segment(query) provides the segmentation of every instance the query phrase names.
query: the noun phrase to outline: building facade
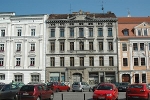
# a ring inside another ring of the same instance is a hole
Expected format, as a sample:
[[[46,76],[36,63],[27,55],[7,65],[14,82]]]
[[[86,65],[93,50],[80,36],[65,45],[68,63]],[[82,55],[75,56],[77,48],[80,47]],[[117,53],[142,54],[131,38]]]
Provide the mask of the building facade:
[[[150,83],[150,44],[150,17],[119,17],[118,20],[118,53],[119,71],[119,82],[123,82],[138,83]]]
[[[46,25],[45,20],[46,20],[48,16],[46,15],[15,15],[15,13],[1,13],[0,16],[0,29],[1,33],[0,40],[0,76],[1,82],[3,82],[8,83],[12,81],[21,82],[27,83],[33,81],[43,81],[45,82],[45,44]]]
[[[71,14],[53,14],[49,15],[49,17],[47,21],[47,30],[46,57],[46,80],[53,81],[70,81],[68,82],[72,83],[75,81],[85,81],[89,83],[90,84],[96,84],[100,82],[114,82],[118,81],[118,67],[117,44],[117,19],[114,13],[109,12],[105,13],[96,13],[84,12],[80,10],[79,12],[74,12]]]

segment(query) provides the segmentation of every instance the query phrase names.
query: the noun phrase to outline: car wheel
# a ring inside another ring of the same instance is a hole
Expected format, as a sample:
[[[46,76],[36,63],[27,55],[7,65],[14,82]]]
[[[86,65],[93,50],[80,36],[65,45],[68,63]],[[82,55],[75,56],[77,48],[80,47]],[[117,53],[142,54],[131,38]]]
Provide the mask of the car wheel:
[[[56,88],[56,92],[59,92],[61,90],[57,89]]]
[[[67,91],[68,93],[70,90],[70,88],[68,88]]]
[[[75,90],[72,90],[72,92],[75,92]]]
[[[14,100],[18,100],[18,98],[17,93],[14,98]]]
[[[89,92],[91,92],[91,90],[93,89],[89,88]]]
[[[54,99],[54,95],[52,94],[49,99],[49,100],[53,100]]]
[[[37,99],[37,100],[41,100],[39,96]]]
[[[118,100],[118,97],[115,99]]]
[[[81,93],[82,92],[85,90],[81,89]]]

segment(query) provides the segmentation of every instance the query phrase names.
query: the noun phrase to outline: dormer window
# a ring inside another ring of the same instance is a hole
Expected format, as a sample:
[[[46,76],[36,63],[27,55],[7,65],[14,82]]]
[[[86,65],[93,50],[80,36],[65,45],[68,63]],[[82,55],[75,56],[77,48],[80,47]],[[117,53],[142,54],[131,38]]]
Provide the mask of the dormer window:
[[[141,36],[141,30],[138,30],[138,36]]]
[[[144,29],[144,36],[147,36],[147,29]]]
[[[129,36],[129,30],[128,29],[124,29],[123,32],[124,37],[125,36]]]

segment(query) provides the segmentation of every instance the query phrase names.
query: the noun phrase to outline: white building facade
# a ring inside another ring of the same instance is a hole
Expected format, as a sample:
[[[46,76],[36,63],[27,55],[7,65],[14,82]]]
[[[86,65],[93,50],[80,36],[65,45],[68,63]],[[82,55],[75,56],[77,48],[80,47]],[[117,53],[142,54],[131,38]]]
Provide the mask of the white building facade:
[[[17,82],[22,82],[27,83],[33,81],[40,81],[45,82],[45,41],[46,27],[45,20],[47,19],[47,15],[22,15],[18,16],[13,13],[1,13],[0,16],[0,29],[1,33],[0,40],[0,81],[3,82],[8,83],[12,81],[13,80]]]
[[[72,83],[75,81],[85,81],[92,85],[92,84],[96,84],[100,82],[114,82],[118,81],[118,74],[117,69],[118,71],[117,49],[117,42],[116,38],[117,34],[117,19],[114,13],[109,12],[100,14],[101,13],[92,13],[80,11],[79,12],[75,12],[71,14],[51,14],[48,19],[47,22],[47,28],[46,59],[46,80],[53,81],[70,81],[68,82]]]

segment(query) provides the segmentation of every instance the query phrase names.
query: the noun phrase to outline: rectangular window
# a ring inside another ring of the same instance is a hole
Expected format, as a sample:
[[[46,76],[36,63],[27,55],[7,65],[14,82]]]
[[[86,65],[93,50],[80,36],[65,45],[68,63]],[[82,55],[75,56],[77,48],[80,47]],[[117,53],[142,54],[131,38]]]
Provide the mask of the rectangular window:
[[[113,57],[109,57],[109,66],[114,66],[114,62]]]
[[[123,66],[128,66],[128,59],[127,58],[123,58]]]
[[[16,66],[20,66],[21,62],[21,58],[16,58]]]
[[[144,36],[147,36],[147,29],[144,29]]]
[[[38,75],[31,75],[31,82],[40,82],[40,76]]]
[[[0,76],[0,80],[5,80],[5,74],[1,74]]]
[[[149,51],[150,49],[150,42],[149,44]]]
[[[5,30],[1,30],[1,37],[5,37]]]
[[[141,36],[141,30],[138,30],[138,36]]]
[[[18,32],[17,36],[21,36],[22,32],[22,30],[20,29],[16,30],[18,31],[17,34]]]
[[[0,66],[3,66],[4,62],[4,58],[0,58]]]
[[[60,66],[64,66],[64,57],[60,57]]]
[[[135,75],[135,83],[139,83],[139,74],[135,74],[134,77]]]
[[[89,28],[89,37],[93,37],[93,28]]]
[[[35,64],[35,58],[30,58],[30,66],[34,66]]]
[[[130,30],[126,29],[124,30],[123,31],[123,35],[125,36],[129,36],[129,31]]]
[[[133,50],[138,51],[138,47],[137,43],[133,43]]]
[[[79,28],[79,37],[84,37],[84,33],[83,28]]]
[[[140,43],[140,51],[144,51],[144,43]]]
[[[93,42],[89,42],[89,50],[93,50]]]
[[[55,51],[55,42],[50,42],[50,49],[51,51]]]
[[[70,57],[70,66],[74,66],[74,57]]]
[[[35,29],[31,29],[31,36],[35,36]]]
[[[32,43],[31,46],[31,51],[35,51],[35,44]]]
[[[108,37],[112,37],[112,28],[108,28]]]
[[[60,37],[64,37],[64,28],[60,28]]]
[[[4,44],[0,44],[0,52],[4,52]]]
[[[54,57],[50,57],[50,65],[54,67],[55,65],[55,58]]]
[[[127,51],[127,44],[126,43],[122,43],[122,49],[123,51]]]
[[[134,66],[138,66],[139,65],[138,62],[138,58],[134,58]]]
[[[108,50],[111,51],[113,50],[113,42],[108,42]]]
[[[103,37],[103,28],[98,28],[98,37]]]
[[[146,74],[144,72],[142,75],[142,83],[146,83]]]
[[[70,28],[70,37],[74,37],[74,28]]]
[[[80,66],[84,66],[84,57],[80,57]]]
[[[104,66],[104,57],[100,56],[102,57],[99,57],[99,66]]]
[[[23,79],[23,75],[14,75],[14,79],[15,77],[14,81],[17,82],[24,82],[22,81]]]
[[[55,37],[55,29],[51,29],[51,35],[49,36],[54,37]]]
[[[102,51],[103,49],[103,42],[99,42],[99,51]]]
[[[145,66],[145,58],[141,58],[141,66]]]
[[[19,51],[21,51],[21,44],[17,44],[17,51],[16,49],[17,53]]]
[[[74,50],[74,42],[70,42],[70,50]]]
[[[65,50],[65,46],[64,42],[60,42],[60,51],[64,51]]]
[[[94,57],[89,57],[89,66],[94,66]]]
[[[80,50],[84,50],[84,43],[85,42],[81,41],[80,40],[79,45]]]

